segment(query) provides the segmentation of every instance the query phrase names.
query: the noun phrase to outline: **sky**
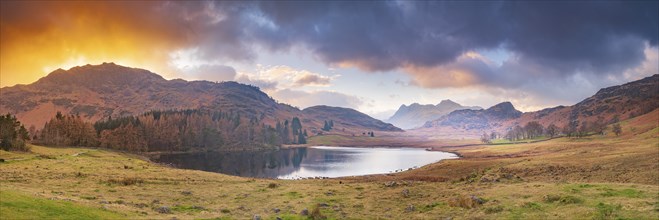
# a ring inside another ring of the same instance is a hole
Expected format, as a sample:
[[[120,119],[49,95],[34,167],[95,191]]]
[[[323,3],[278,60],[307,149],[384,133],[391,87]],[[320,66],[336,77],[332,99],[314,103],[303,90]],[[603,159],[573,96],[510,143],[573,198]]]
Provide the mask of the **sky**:
[[[0,87],[31,83],[59,68],[66,69],[80,65],[108,62],[150,70],[168,79],[182,78],[187,80],[236,81],[257,86],[279,101],[303,108],[320,104],[354,108],[379,119],[387,119],[404,103],[436,104],[446,98],[464,105],[487,107],[509,100],[521,111],[533,111],[560,105],[572,105],[594,94],[601,88],[624,83],[659,73],[659,3],[655,1],[514,2],[510,1],[328,1],[309,2],[191,1],[44,1],[1,1],[0,13]]]

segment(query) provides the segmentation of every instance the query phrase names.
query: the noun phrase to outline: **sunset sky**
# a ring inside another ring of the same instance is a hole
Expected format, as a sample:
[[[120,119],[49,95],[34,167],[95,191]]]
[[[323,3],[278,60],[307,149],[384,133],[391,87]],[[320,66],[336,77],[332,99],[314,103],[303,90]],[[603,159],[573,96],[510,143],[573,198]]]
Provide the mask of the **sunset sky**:
[[[434,105],[447,98],[464,105],[490,106],[503,101],[510,101],[521,111],[531,111],[558,105],[571,105],[595,93],[600,88],[623,83],[659,73],[659,5],[658,1],[620,2],[613,1],[593,2],[429,2],[425,1],[349,2],[210,2],[206,1],[174,2],[157,1],[141,2],[98,1],[46,2],[14,2],[2,1],[0,17],[0,87],[31,83],[58,68],[66,69],[79,65],[107,62],[150,70],[168,79],[223,81],[233,80],[258,86],[279,101],[303,108],[320,104],[354,108],[380,119],[386,119],[402,104],[418,103]]]

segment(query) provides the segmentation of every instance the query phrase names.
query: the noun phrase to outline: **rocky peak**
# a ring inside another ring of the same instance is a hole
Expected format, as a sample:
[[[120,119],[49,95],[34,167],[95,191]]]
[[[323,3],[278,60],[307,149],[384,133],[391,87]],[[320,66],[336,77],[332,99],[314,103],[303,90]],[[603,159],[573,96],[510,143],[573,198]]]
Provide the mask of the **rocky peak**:
[[[452,106],[461,107],[461,105],[449,99],[445,99],[447,100],[443,100],[438,104],[436,105],[438,106]]]
[[[516,110],[512,104],[513,103],[507,102],[502,102],[487,109],[486,112],[490,115],[499,118],[515,118],[519,117],[522,113],[521,111]]]
[[[123,66],[112,63],[104,63],[99,65],[92,65],[88,64],[83,66],[78,66],[71,68],[68,70],[58,69],[52,72],[45,77],[40,79],[35,83],[43,87],[68,85],[66,86],[75,86],[75,85],[92,88],[109,85],[114,85],[118,86],[154,82],[165,82],[166,80],[159,75],[143,69],[133,68]]]

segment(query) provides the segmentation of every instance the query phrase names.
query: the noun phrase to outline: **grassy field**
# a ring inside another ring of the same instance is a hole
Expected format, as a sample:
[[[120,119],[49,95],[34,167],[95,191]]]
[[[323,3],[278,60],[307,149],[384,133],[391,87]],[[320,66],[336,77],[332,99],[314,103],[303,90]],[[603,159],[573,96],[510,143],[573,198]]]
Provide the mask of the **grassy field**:
[[[447,218],[462,219],[659,219],[659,133],[655,114],[623,122],[623,136],[595,136],[579,139],[560,138],[540,143],[466,147],[441,149],[460,153],[464,158],[444,161],[401,173],[337,179],[313,180],[273,180],[245,178],[200,171],[175,169],[149,162],[139,156],[96,149],[78,148],[56,148],[33,146],[32,152],[23,153],[0,151],[0,158],[7,160],[0,164],[0,219],[172,219],[250,219],[257,215],[263,219],[323,219],[443,219]]]

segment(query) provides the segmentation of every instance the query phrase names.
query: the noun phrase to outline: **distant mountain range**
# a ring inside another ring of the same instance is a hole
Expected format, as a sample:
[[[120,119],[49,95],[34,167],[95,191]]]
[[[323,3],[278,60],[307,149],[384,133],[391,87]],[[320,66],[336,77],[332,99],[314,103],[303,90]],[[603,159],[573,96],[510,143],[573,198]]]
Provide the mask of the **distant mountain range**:
[[[414,103],[409,106],[403,105],[386,121],[398,127],[405,129],[410,129],[423,126],[427,121],[431,121],[439,118],[456,110],[466,109],[477,110],[483,109],[481,107],[473,106],[463,106],[448,99],[446,100],[442,100],[439,104],[435,105],[430,104],[424,105]]]
[[[0,88],[0,113],[13,113],[27,126],[34,125],[38,130],[59,111],[65,114],[76,114],[91,122],[109,117],[136,115],[152,110],[191,109],[203,109],[238,112],[245,118],[256,118],[265,123],[273,124],[278,120],[283,121],[298,116],[303,122],[303,127],[311,132],[321,130],[325,120],[333,120],[335,129],[346,132],[387,131],[403,131],[398,128],[352,109],[323,106],[316,106],[301,110],[286,104],[278,103],[257,87],[233,82],[225,82],[217,83],[205,81],[166,80],[159,75],[143,69],[125,67],[111,63],[104,63],[100,65],[88,65],[76,67],[66,70],[59,69],[31,84]]]
[[[572,106],[561,106],[544,109],[539,111],[523,113],[515,109],[510,102],[501,103],[484,110],[457,110],[435,120],[425,123],[422,130],[449,131],[462,131],[475,135],[485,132],[496,131],[503,132],[517,125],[523,126],[530,121],[536,121],[545,126],[552,124],[562,128],[570,123],[579,124],[585,121],[591,123],[596,121],[606,124],[645,114],[659,107],[659,75],[655,75],[621,85],[601,89],[594,95]]]

